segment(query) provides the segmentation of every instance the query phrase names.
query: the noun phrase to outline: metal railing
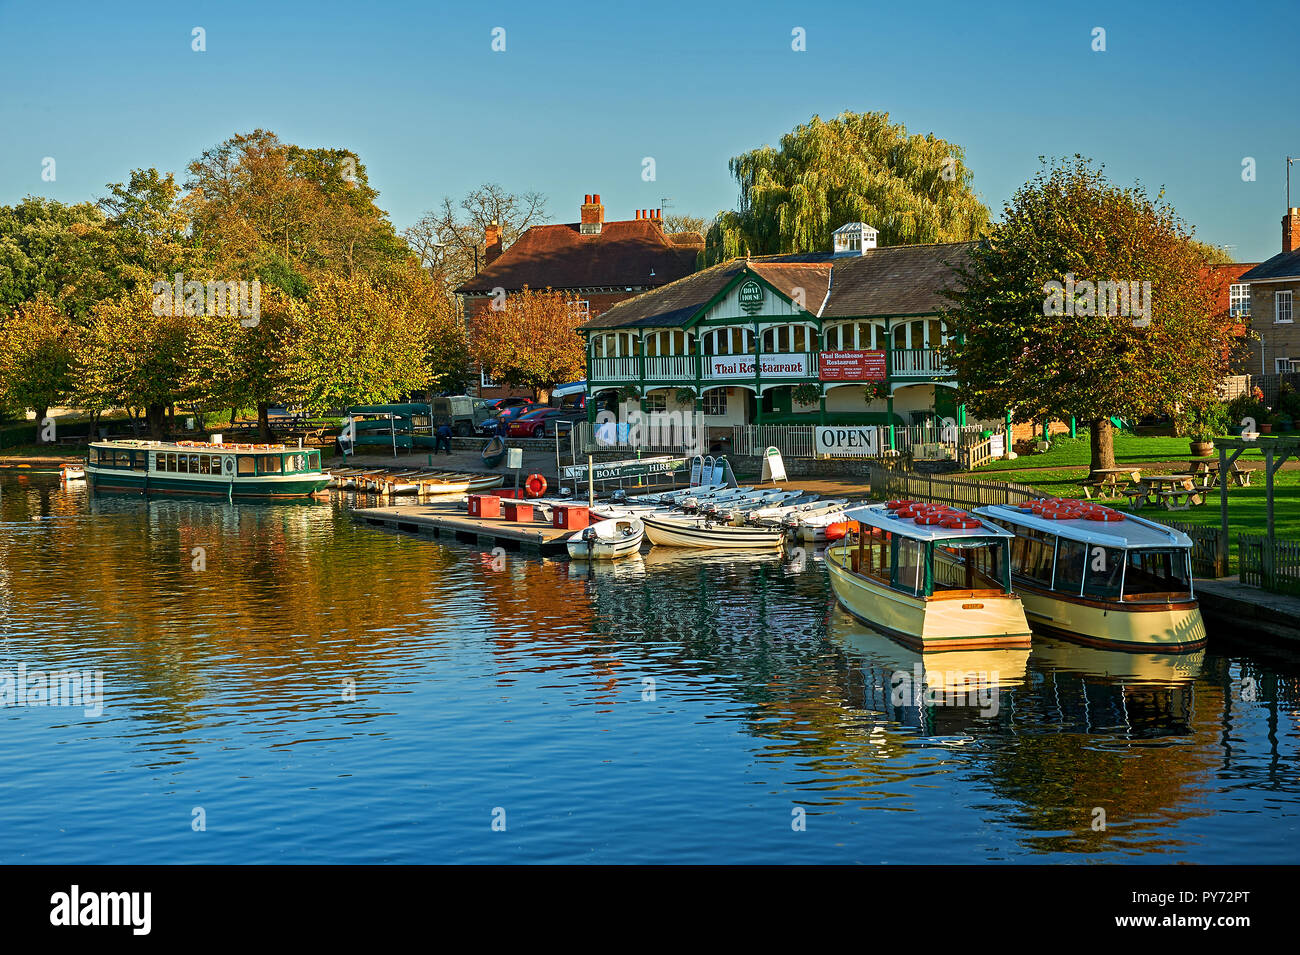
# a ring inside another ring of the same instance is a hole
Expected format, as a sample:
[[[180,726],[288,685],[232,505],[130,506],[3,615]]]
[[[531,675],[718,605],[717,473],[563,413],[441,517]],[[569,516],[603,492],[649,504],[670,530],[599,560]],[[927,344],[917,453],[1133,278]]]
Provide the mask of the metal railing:
[[[941,358],[937,349],[902,349],[892,351],[892,372],[895,377],[935,377],[949,375],[951,371]]]

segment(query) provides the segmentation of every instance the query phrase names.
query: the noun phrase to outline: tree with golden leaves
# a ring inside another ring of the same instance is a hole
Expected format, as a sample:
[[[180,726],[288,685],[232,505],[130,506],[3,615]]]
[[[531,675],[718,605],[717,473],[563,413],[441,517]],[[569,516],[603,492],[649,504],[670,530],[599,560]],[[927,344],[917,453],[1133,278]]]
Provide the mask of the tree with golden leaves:
[[[19,306],[10,316],[0,317],[0,406],[10,405],[34,410],[38,424],[46,416],[48,409],[69,399],[74,383],[72,371],[78,334],[69,319],[49,297],[41,296]],[[38,427],[38,443],[44,443],[45,430]]]
[[[494,379],[515,387],[532,389],[535,396],[557,384],[580,378],[585,372],[584,343],[577,330],[585,319],[563,294],[550,290],[533,291],[525,287],[522,291],[494,299],[487,309],[473,317],[470,324],[470,352],[473,359]]]

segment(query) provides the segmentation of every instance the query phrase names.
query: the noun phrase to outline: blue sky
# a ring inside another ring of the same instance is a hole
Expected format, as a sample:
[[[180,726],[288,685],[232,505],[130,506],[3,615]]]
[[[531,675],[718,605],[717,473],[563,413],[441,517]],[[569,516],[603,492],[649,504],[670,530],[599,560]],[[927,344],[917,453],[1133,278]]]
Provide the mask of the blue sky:
[[[100,195],[135,166],[182,172],[205,147],[260,126],[303,146],[346,146],[357,151],[398,228],[438,202],[485,181],[547,194],[552,221],[575,221],[583,193],[601,192],[609,218],[625,218],[670,196],[669,210],[709,216],[736,203],[727,158],[778,137],[812,115],[884,109],[913,132],[932,132],[965,147],[977,191],[994,212],[1037,168],[1039,155],[1088,154],[1117,182],[1161,187],[1198,236],[1249,262],[1277,253],[1285,201],[1284,156],[1300,154],[1300,111],[1295,108],[1295,47],[1300,8],[1293,3],[1020,4],[910,3],[441,4],[424,2],[18,3],[0,0],[0,203],[36,193],[72,202]],[[206,52],[191,51],[191,29],[206,29]],[[1091,51],[1093,27],[1106,29],[1106,52]],[[41,181],[42,159],[56,159],[57,181]],[[656,159],[656,182],[642,181],[642,158]],[[1257,160],[1256,182],[1242,181],[1243,158]],[[492,29],[506,30],[506,52],[492,52]],[[806,30],[806,52],[791,50],[793,28]],[[1292,199],[1300,206],[1300,164]]]

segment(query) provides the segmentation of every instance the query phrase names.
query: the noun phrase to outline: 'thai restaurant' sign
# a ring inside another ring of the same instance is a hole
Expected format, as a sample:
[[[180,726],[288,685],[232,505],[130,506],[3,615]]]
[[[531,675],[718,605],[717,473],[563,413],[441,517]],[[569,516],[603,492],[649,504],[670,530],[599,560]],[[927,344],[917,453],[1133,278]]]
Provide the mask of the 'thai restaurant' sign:
[[[789,354],[764,356],[761,361],[761,373],[764,378],[796,377],[801,378],[811,376],[811,370],[807,354]],[[753,378],[755,374],[755,361],[753,356],[736,355],[734,356],[711,356],[708,360],[708,376],[712,378]]]
[[[867,351],[833,351],[821,352],[819,356],[820,380],[825,381],[884,381],[886,377],[885,351],[869,350]]]

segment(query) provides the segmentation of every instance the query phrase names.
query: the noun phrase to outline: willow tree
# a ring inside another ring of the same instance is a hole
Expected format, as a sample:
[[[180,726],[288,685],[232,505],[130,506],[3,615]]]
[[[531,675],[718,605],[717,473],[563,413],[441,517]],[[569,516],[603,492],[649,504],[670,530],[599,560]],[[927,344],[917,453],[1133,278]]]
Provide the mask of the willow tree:
[[[1197,242],[1160,193],[1152,200],[1140,185],[1123,188],[1108,182],[1100,169],[1078,156],[1044,167],[1006,204],[1003,217],[961,270],[961,285],[949,294],[954,306],[945,316],[952,338],[945,352],[960,384],[959,397],[980,417],[1001,417],[1008,409],[1018,421],[1074,417],[1090,424],[1092,470],[1114,466],[1112,417],[1132,418],[1210,407],[1237,347],[1230,315],[1216,308],[1207,265],[1207,247]]]
[[[742,255],[830,250],[830,233],[847,222],[863,221],[877,229],[883,245],[960,241],[978,237],[989,221],[988,210],[973,193],[962,148],[932,135],[909,135],[903,125],[890,122],[888,113],[844,113],[827,123],[816,116],[782,137],[779,150],[768,145],[732,158],[728,166],[740,188],[739,209],[721,213],[707,232],[705,254],[706,265]]]

